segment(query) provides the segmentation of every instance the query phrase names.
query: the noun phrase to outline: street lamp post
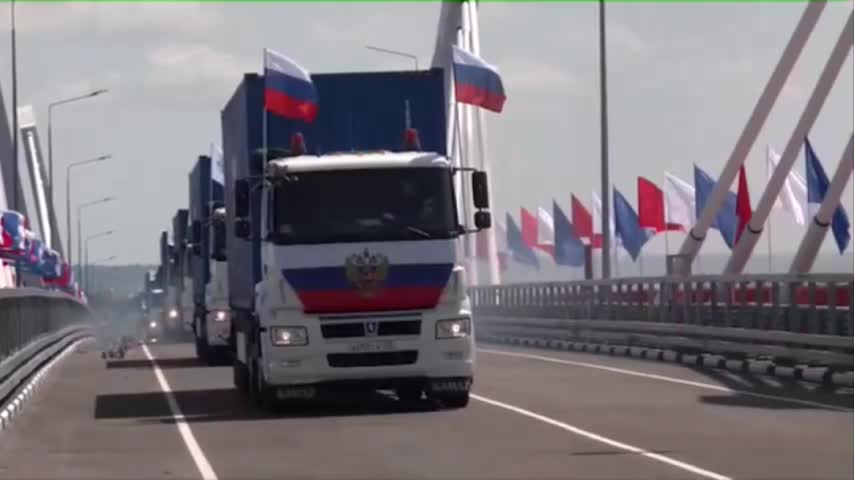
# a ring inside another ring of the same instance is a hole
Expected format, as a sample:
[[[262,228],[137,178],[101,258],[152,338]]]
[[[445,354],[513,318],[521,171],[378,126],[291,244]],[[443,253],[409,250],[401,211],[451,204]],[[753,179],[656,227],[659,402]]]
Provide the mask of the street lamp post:
[[[109,257],[97,259],[92,262],[93,265],[100,263],[109,262],[115,259],[117,257],[115,256],[109,256]],[[92,281],[91,285],[93,292],[96,287],[95,279],[96,277],[94,274],[92,277]]]
[[[112,158],[111,155],[105,155],[91,159],[75,162],[71,164],[67,167],[66,180],[66,232],[66,241],[69,260],[68,259],[69,264],[72,264],[72,241],[71,218],[71,184],[70,180],[72,168],[83,165],[103,161]]]
[[[374,46],[368,45],[365,48],[376,51],[393,55],[410,58],[414,61],[415,70],[419,70],[418,57],[415,55],[410,53],[393,50]]]
[[[84,288],[83,286],[84,291],[88,290],[89,282],[89,273],[90,271],[88,263],[89,253],[89,242],[95,239],[111,235],[115,232],[112,230],[106,231],[91,235],[86,237],[85,246],[85,255],[83,264],[84,268],[83,274],[81,276],[81,280],[83,280]]]
[[[99,89],[86,94],[77,96],[56,101],[48,105],[48,123],[47,127],[48,145],[48,164],[49,174],[48,172],[51,198],[52,201],[53,193],[54,175],[52,153],[52,111],[55,107],[91,98],[102,94],[109,91],[106,89]]]
[[[85,208],[114,200],[114,197],[106,197],[101,199],[84,203],[77,206],[77,245],[78,271],[82,277],[83,272],[80,261],[82,258],[82,243],[81,239],[82,231],[82,210]]]
[[[611,278],[611,249],[612,241],[610,227],[610,206],[611,194],[609,169],[607,85],[605,0],[599,0],[599,56],[600,78],[600,144],[601,156],[600,160],[601,180],[601,191],[602,215],[601,219],[602,239],[602,270],[601,275],[603,279]]]

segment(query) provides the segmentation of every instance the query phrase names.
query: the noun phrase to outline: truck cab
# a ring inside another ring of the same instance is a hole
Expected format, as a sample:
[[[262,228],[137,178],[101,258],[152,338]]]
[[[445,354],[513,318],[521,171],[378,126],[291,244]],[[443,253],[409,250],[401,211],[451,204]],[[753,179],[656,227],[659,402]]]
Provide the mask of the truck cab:
[[[251,238],[250,180],[235,180],[235,234],[237,238],[261,243],[262,280],[256,285],[255,318],[236,326],[235,384],[262,406],[278,400],[313,398],[327,389],[347,392],[392,389],[402,401],[419,401],[423,396],[449,408],[466,407],[475,367],[474,329],[461,248],[462,236],[490,227],[486,172],[474,171],[472,178],[476,230],[467,230],[458,217],[455,176],[471,169],[458,169],[442,154],[420,151],[416,131],[406,131],[406,150],[318,155],[307,154],[300,134],[294,135],[289,155],[265,162],[263,182],[252,188],[261,188],[260,238]]]

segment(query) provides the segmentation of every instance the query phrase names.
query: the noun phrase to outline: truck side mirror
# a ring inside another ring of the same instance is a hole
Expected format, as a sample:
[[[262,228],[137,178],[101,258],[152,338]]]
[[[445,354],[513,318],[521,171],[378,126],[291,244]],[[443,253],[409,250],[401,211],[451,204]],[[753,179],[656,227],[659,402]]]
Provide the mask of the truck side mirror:
[[[487,174],[485,171],[476,171],[472,173],[472,193],[474,205],[477,209],[489,209],[488,181]]]
[[[475,225],[478,230],[482,230],[491,228],[491,216],[490,212],[486,211],[477,211],[474,217]]]
[[[235,220],[234,227],[235,235],[237,238],[246,239],[250,238],[250,221],[246,218],[239,218]]]
[[[234,182],[235,217],[247,217],[249,214],[249,205],[250,189],[248,179],[241,179]]]

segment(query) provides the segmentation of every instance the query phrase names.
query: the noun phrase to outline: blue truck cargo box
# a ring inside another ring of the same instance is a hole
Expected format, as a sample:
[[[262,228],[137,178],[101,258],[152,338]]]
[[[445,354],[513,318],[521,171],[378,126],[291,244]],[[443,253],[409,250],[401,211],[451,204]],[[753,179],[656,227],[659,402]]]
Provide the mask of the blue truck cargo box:
[[[205,287],[210,279],[210,257],[209,236],[205,234],[206,230],[205,226],[209,219],[209,211],[206,207],[210,200],[211,192],[210,188],[211,168],[211,159],[206,156],[200,156],[196,164],[189,174],[189,216],[191,225],[198,224],[202,232],[199,248],[199,255],[194,257],[192,274],[193,282],[193,300],[198,305],[205,305]]]
[[[442,68],[423,71],[407,71],[313,74],[312,79],[318,89],[319,111],[314,123],[310,125],[270,114],[266,115],[268,148],[288,148],[294,132],[302,132],[309,152],[320,154],[361,150],[398,150],[402,147],[404,130],[408,127],[417,129],[423,150],[446,154],[447,141],[445,111],[445,78]],[[263,147],[263,75],[246,74],[222,112],[222,135],[225,175],[225,200],[227,211],[229,237],[227,243],[230,301],[232,308],[254,310],[254,285],[261,280],[260,243],[233,237],[234,213],[233,185],[235,180],[261,174],[261,164],[251,162],[251,153]],[[260,236],[260,191],[255,188],[257,180],[250,180],[252,191],[250,202],[251,237]]]

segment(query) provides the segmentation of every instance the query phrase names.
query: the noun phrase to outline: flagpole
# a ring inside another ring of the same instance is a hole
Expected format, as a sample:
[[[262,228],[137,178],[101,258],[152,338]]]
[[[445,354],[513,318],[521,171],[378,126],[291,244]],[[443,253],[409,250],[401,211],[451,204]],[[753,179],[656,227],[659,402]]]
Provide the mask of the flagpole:
[[[669,224],[670,226],[669,204],[667,196],[665,190],[667,187],[667,181],[666,176],[662,183],[662,194],[664,198],[664,223],[665,231],[664,229],[665,237],[665,275],[668,274],[667,269],[667,259],[669,255],[669,230],[670,232]]]
[[[266,164],[267,158],[267,115],[266,102],[263,102],[262,113],[262,142],[263,160],[261,164],[262,170]],[[262,52],[262,59],[264,67],[264,81],[266,84],[266,53],[267,49],[263,47]]]

